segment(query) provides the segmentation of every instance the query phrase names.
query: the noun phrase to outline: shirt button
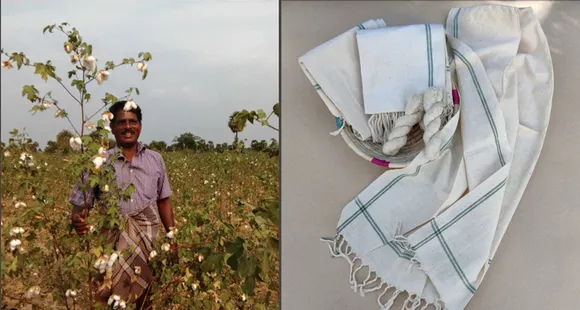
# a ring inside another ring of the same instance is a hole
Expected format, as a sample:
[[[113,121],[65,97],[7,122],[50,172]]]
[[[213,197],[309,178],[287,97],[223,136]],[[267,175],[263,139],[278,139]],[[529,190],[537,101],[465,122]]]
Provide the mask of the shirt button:
[[[133,169],[130,169],[131,174],[133,171]]]
[[[133,202],[135,200],[132,199],[129,201]]]

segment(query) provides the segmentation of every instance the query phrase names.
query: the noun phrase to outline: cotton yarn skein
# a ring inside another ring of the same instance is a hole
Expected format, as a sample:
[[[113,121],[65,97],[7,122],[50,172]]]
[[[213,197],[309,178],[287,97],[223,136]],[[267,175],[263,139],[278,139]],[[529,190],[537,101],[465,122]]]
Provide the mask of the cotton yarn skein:
[[[419,95],[413,95],[408,100],[405,110],[405,114],[395,120],[394,126],[388,136],[382,148],[383,153],[387,155],[396,155],[402,147],[406,145],[409,133],[413,127],[415,125],[420,122],[423,117],[424,110],[423,109],[423,96]]]
[[[442,89],[432,88],[428,88],[425,92],[423,98],[423,104],[425,112],[422,124],[424,131],[423,140],[425,144],[425,152],[428,157],[432,159],[438,156],[442,141],[439,134],[441,126],[443,114],[446,112],[448,105],[444,100],[444,93]]]

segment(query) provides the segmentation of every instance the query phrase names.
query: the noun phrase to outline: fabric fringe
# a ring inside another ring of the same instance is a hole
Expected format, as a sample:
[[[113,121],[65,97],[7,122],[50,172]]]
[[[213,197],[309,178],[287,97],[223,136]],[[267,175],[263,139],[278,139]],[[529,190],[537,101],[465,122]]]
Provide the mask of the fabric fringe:
[[[379,113],[371,115],[368,121],[368,124],[371,132],[372,142],[377,143],[384,144],[388,139],[388,137],[397,119],[405,115],[404,111],[400,112],[384,113]]]
[[[398,289],[394,286],[388,284],[380,279],[374,270],[369,267],[362,264],[362,260],[353,252],[352,248],[346,241],[342,235],[339,234],[334,237],[328,238],[321,238],[321,241],[327,242],[331,253],[334,258],[338,257],[342,257],[350,264],[349,281],[354,292],[358,292],[363,298],[365,294],[381,290],[383,291],[376,300],[381,310],[390,310],[398,296],[402,293],[408,295],[401,310],[424,310],[430,305],[435,306],[436,310],[445,310],[441,300],[437,300],[433,303],[429,303],[419,295]],[[356,275],[364,267],[368,267],[368,273],[366,278],[361,283],[357,282]],[[407,241],[405,236],[397,235],[395,242],[400,242],[400,244],[410,249],[410,245]],[[387,291],[394,289],[388,300],[384,302],[383,296],[387,295]],[[412,262],[419,264],[419,262],[413,257]],[[361,262],[360,266],[356,267],[357,262]],[[424,303],[423,307],[419,308]]]

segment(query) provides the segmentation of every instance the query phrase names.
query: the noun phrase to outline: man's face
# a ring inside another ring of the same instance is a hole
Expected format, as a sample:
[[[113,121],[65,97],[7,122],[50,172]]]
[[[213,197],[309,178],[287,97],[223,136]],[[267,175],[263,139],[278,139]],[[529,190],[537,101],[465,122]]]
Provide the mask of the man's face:
[[[136,114],[132,112],[122,110],[116,113],[118,114],[114,118],[112,132],[115,137],[117,144],[123,147],[131,147],[137,143],[139,136],[141,131],[142,125],[139,121]]]

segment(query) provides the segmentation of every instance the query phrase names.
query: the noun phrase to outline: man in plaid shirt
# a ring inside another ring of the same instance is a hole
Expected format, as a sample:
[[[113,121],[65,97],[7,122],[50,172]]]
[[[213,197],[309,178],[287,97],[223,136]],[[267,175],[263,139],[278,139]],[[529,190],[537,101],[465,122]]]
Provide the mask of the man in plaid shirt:
[[[148,265],[149,256],[152,250],[153,242],[157,241],[159,217],[167,233],[173,231],[174,221],[172,206],[169,198],[172,192],[169,184],[164,161],[160,154],[147,148],[138,141],[142,126],[142,113],[140,107],[131,107],[124,109],[128,102],[120,101],[110,107],[109,111],[113,116],[111,123],[111,130],[116,140],[116,146],[104,154],[108,162],[114,166],[116,184],[122,188],[132,183],[136,188],[129,201],[119,201],[120,213],[127,222],[125,229],[113,236],[114,248],[117,252],[134,246],[136,250],[127,257],[120,257],[113,266],[112,279],[112,288],[103,290],[97,294],[97,300],[105,305],[112,297],[125,301],[134,296],[139,296],[137,303],[151,303],[146,295],[152,279],[152,275]],[[72,191],[69,202],[73,205],[72,216],[72,224],[78,235],[86,235],[90,226],[85,220],[96,199],[99,199],[100,189],[94,188],[85,195],[80,188],[80,180]],[[171,247],[172,254],[177,255],[177,248],[174,242]],[[133,276],[137,276],[136,284],[131,281]],[[121,145],[122,152],[118,151]]]

